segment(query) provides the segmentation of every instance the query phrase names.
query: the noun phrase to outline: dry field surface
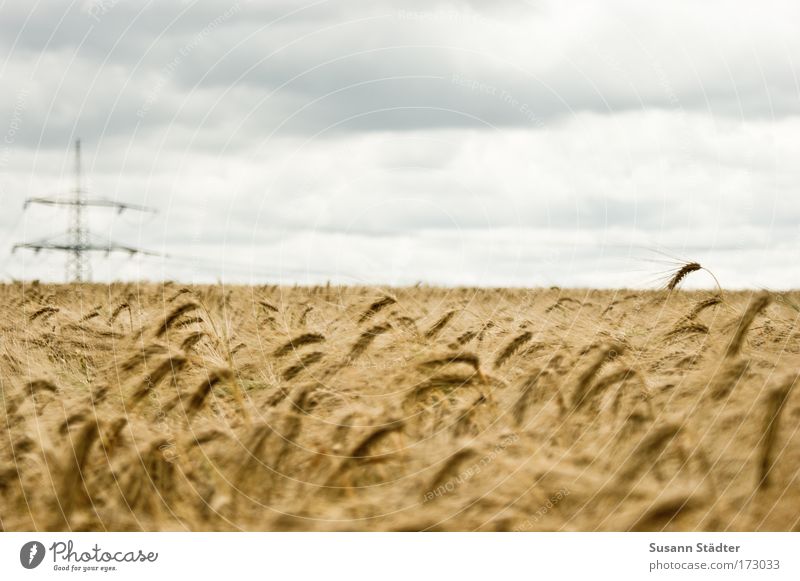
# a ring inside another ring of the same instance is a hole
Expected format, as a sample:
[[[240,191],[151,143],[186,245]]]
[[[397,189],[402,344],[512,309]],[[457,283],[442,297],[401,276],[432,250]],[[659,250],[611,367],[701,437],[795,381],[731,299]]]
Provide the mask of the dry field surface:
[[[499,531],[690,530],[800,530],[800,394],[795,386],[800,368],[800,295],[762,292],[707,292],[320,287],[185,287],[170,283],[143,285],[0,285],[0,530],[495,530]]]

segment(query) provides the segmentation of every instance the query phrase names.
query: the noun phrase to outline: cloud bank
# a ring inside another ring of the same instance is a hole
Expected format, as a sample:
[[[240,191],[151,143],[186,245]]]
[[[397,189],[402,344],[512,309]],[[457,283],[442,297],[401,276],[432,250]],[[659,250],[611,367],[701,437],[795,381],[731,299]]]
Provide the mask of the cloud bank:
[[[0,244],[43,238],[66,227],[66,215],[50,208],[21,209],[25,197],[67,191],[72,181],[71,141],[81,136],[90,188],[96,195],[158,207],[156,217],[91,212],[92,228],[100,235],[160,252],[170,258],[94,259],[95,278],[178,278],[191,281],[417,283],[502,285],[649,286],[668,265],[649,261],[667,255],[704,260],[727,287],[796,287],[791,267],[799,244],[800,85],[795,60],[800,44],[791,26],[800,19],[797,3],[677,2],[655,6],[632,2],[409,2],[337,0],[312,2],[128,2],[124,0],[97,0],[89,2],[5,3],[0,26],[3,138],[0,156]],[[63,255],[0,256],[0,274],[9,277],[63,279]]]

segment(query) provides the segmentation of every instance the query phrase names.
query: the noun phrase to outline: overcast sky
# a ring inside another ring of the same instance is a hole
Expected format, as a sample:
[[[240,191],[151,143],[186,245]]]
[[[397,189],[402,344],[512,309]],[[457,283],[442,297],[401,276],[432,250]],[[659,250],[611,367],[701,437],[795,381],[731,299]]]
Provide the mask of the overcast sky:
[[[14,242],[51,238],[67,228],[67,213],[51,207],[22,208],[26,196],[55,195],[72,187],[72,142],[80,136],[91,196],[154,206],[155,215],[92,210],[89,220],[97,237],[170,255],[166,258],[93,257],[95,279],[176,279],[190,281],[413,284],[418,281],[452,285],[656,286],[671,257],[700,260],[728,287],[800,287],[800,78],[800,2],[674,1],[670,2],[503,0],[404,0],[254,1],[0,0],[0,201],[0,277],[63,280],[64,255],[9,251]],[[712,284],[700,273],[694,284]]]

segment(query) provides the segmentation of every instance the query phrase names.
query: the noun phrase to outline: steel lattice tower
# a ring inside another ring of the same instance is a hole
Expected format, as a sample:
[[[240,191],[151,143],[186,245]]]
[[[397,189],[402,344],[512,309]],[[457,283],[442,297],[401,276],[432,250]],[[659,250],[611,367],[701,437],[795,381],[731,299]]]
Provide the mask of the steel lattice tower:
[[[88,244],[88,232],[84,224],[84,214],[85,194],[81,182],[81,158],[80,139],[75,142],[75,179],[74,202],[70,209],[71,213],[70,227],[68,231],[68,238],[74,248],[67,258],[67,279],[77,282],[82,282],[91,278],[90,264],[87,255],[84,250]]]
[[[86,211],[87,207],[104,207],[116,209],[120,213],[126,210],[147,211],[155,211],[147,207],[101,199],[87,199],[85,190],[82,183],[81,156],[80,140],[75,141],[75,186],[71,197],[63,198],[28,198],[25,203],[25,208],[32,204],[59,206],[68,206],[70,211],[70,222],[64,241],[58,242],[58,236],[36,242],[15,244],[13,251],[22,248],[39,252],[43,250],[54,250],[68,253],[66,265],[66,276],[68,281],[83,282],[91,280],[91,267],[88,253],[95,251],[108,253],[117,251],[126,252],[132,255],[136,254],[155,255],[140,249],[121,245],[108,241],[93,242],[93,237],[85,223]]]

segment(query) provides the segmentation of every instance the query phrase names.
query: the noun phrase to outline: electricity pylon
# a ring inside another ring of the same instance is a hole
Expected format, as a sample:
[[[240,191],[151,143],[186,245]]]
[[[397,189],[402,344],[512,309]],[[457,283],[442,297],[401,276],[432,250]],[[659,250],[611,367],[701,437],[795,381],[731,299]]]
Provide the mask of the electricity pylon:
[[[89,207],[104,207],[116,209],[120,213],[126,210],[153,212],[151,208],[101,199],[86,199],[86,191],[81,184],[81,157],[80,140],[75,141],[75,185],[72,198],[50,197],[36,197],[27,199],[24,206],[25,210],[32,204],[59,206],[67,206],[70,210],[70,226],[65,234],[31,243],[21,243],[14,245],[12,253],[19,249],[30,249],[37,253],[43,250],[61,251],[68,253],[66,268],[67,281],[80,282],[91,280],[91,269],[89,259],[89,252],[126,252],[130,254],[156,255],[143,250],[106,241],[95,242],[85,223],[85,210]],[[65,238],[61,242],[58,238]]]

